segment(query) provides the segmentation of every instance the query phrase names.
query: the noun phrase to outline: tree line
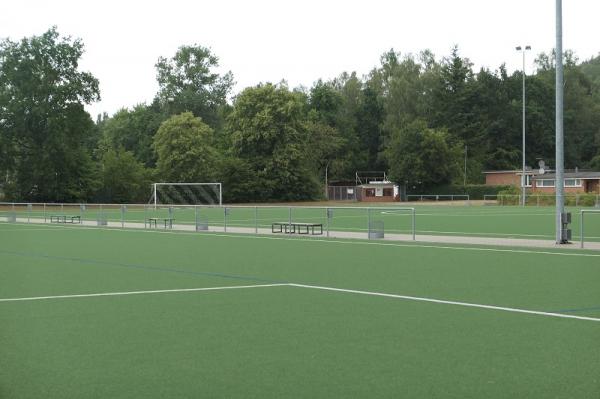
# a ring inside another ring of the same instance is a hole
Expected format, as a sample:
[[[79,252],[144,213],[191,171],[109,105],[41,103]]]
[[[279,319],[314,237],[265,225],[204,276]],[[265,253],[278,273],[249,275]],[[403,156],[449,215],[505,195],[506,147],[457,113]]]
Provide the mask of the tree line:
[[[0,43],[0,194],[5,200],[30,201],[146,202],[150,194],[150,183],[162,181],[195,182],[222,181],[226,202],[308,200],[323,198],[325,172],[330,181],[352,180],[356,170],[386,170],[391,179],[416,193],[442,184],[482,183],[484,170],[519,169],[521,164],[522,72],[508,73],[504,65],[493,71],[485,67],[477,71],[455,46],[447,57],[438,58],[427,49],[416,55],[387,50],[378,64],[365,76],[344,72],[332,80],[319,80],[310,87],[289,88],[285,82],[265,83],[246,88],[233,97],[234,77],[231,72],[218,74],[219,58],[209,49],[199,45],[183,46],[170,58],[160,57],[155,65],[158,90],[152,102],[121,109],[113,115],[102,114],[94,122],[83,106],[100,99],[100,83],[92,74],[80,71],[77,65],[85,49],[81,40],[61,36],[55,27],[42,34],[16,41],[5,39]],[[565,54],[565,167],[600,168],[600,56],[581,63],[569,50]],[[527,163],[532,166],[541,157],[552,167],[554,154],[554,54],[540,54],[536,59],[537,72],[527,77]]]

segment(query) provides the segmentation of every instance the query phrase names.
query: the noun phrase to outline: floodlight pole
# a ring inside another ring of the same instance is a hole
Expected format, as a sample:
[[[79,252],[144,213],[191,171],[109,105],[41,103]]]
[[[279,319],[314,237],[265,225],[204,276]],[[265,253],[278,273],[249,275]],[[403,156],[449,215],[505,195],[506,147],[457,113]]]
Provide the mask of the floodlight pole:
[[[556,197],[556,244],[563,244],[567,242],[564,238],[563,230],[562,217],[564,210],[564,125],[563,117],[564,103],[563,68],[562,27],[562,0],[556,0],[556,47],[555,51],[556,59],[556,79],[555,83],[556,101],[555,123],[556,135],[555,139],[556,163],[555,183]]]
[[[526,206],[526,184],[527,180],[526,173],[526,97],[525,80],[526,76],[525,71],[525,53],[527,50],[531,50],[531,46],[528,45],[523,47],[519,46],[515,49],[522,52],[523,67],[522,68],[522,179],[521,177],[522,193],[521,198],[522,206]]]

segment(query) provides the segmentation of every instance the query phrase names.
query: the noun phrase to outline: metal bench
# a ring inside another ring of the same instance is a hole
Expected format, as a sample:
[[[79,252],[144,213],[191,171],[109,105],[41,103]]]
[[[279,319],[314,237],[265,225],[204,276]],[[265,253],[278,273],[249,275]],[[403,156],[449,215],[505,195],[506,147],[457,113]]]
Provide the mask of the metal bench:
[[[292,222],[273,222],[272,225],[272,233],[277,233],[296,234],[294,233],[300,234],[323,235],[323,228],[321,223],[314,223]]]
[[[62,223],[81,224],[81,217],[78,215],[50,215],[50,223]]]
[[[148,222],[150,228],[152,228],[153,224],[156,229],[158,225],[157,222],[160,221],[164,222],[164,227],[165,229],[169,228],[172,229],[173,225],[174,218],[168,218],[170,217],[165,218],[157,217],[150,217],[152,218],[147,218],[147,222]]]

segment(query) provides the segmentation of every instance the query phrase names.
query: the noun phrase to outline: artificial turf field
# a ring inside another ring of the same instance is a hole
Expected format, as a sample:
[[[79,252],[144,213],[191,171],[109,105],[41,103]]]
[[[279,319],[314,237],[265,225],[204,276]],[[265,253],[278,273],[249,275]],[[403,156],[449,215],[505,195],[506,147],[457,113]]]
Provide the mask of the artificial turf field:
[[[416,209],[416,233],[431,235],[459,235],[463,236],[554,240],[554,216],[555,208],[548,206],[506,206],[458,205],[451,206],[417,205],[403,203],[399,205],[387,205],[372,207],[371,219],[384,221],[386,233],[402,233],[407,234],[412,231],[410,211],[397,209],[408,206]],[[16,216],[24,219],[29,217],[40,220],[53,214],[81,215],[83,220],[95,222],[101,212],[108,221],[115,222],[124,221],[142,223],[149,217],[165,217],[169,215],[168,206],[158,208],[128,205],[122,215],[120,206],[107,206],[87,205],[85,210],[81,211],[79,205],[49,206],[44,209],[40,206],[36,206],[29,212],[25,205],[15,207]],[[203,207],[198,209],[198,215],[207,221],[211,230],[222,229],[224,224],[231,227],[262,228],[270,228],[273,222],[288,221],[290,216],[289,207],[285,206],[274,207],[262,206],[256,208],[251,206],[245,207],[234,206],[229,208],[226,223],[223,207]],[[332,216],[328,221],[325,207],[292,207],[291,217],[293,221],[320,223],[334,231],[351,231],[366,232],[368,228],[368,216],[365,208],[347,206],[343,208],[333,206]],[[600,241],[600,213],[591,214],[587,213],[584,233],[586,241]],[[172,215],[176,224],[194,224],[196,216],[194,208],[173,207]],[[579,240],[580,232],[580,210],[585,209],[591,210],[595,208],[567,207],[567,211],[572,213],[573,219],[571,226],[574,240]],[[0,218],[10,211],[11,206],[0,206]]]
[[[600,252],[439,246],[369,241],[322,240],[241,235],[162,232],[0,223],[0,366],[0,398],[109,398],[287,397],[552,398],[599,398],[600,392]],[[60,298],[11,301],[5,299],[64,296]],[[430,300],[454,301],[451,305]]]

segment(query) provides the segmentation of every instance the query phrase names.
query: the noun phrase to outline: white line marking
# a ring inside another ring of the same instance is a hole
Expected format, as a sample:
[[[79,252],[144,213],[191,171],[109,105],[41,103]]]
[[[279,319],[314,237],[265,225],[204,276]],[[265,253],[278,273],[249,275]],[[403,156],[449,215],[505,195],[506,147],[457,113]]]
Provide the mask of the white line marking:
[[[552,317],[574,319],[590,321],[600,322],[600,318],[589,317],[539,311],[497,306],[479,304],[436,299],[430,298],[418,297],[384,293],[346,289],[330,287],[299,284],[290,283],[289,286],[339,292],[358,294],[364,295],[386,297],[391,298],[434,303],[470,307],[503,311],[517,313],[521,313],[545,316]]]
[[[272,284],[234,286],[211,287],[139,291],[113,292],[86,294],[60,295],[54,296],[27,297],[15,298],[1,298],[0,302],[14,302],[44,300],[57,299],[66,299],[96,297],[117,296],[148,294],[211,291],[238,289],[274,287],[286,286],[327,291],[357,294],[415,301],[434,303],[502,311],[516,313],[521,313],[551,317],[600,322],[600,318],[589,317],[514,308],[480,304],[437,299],[376,292],[347,289],[294,283],[276,283]]]
[[[257,288],[284,286],[290,285],[282,283],[283,284],[269,284],[255,285],[233,286],[211,287],[178,289],[158,290],[133,291],[123,292],[111,292],[87,294],[62,295],[50,296],[31,297],[13,298],[0,298],[0,302],[32,301],[36,300],[59,299],[84,298],[89,297],[117,296],[147,294],[167,293],[186,292],[209,291],[236,289]]]

